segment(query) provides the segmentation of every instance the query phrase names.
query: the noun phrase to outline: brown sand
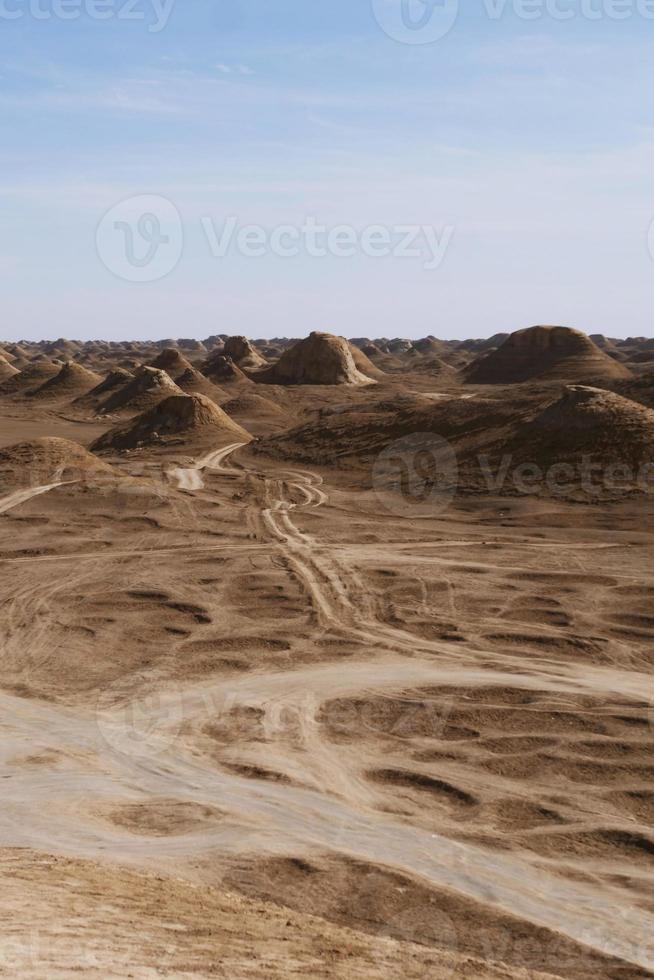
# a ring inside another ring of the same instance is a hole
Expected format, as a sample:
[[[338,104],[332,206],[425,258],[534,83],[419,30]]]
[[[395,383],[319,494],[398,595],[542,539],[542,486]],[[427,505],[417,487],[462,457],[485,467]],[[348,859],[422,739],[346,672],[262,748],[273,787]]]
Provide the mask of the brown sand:
[[[448,500],[426,500],[409,485],[392,499],[375,485],[375,459],[420,425],[453,441],[465,462],[477,448],[509,447],[523,463],[528,444],[541,461],[594,451],[608,464],[651,447],[651,411],[610,393],[566,388],[474,388],[454,380],[445,392],[407,368],[371,387],[336,385],[256,389],[261,398],[240,407],[271,433],[256,443],[206,397],[175,394],[101,439],[102,459],[85,449],[97,436],[98,423],[14,393],[0,397],[0,445],[19,432],[0,458],[0,565],[2,602],[0,873],[3,877],[0,976],[17,977],[307,977],[359,980],[485,978],[633,980],[654,975],[653,697],[654,589],[651,494],[626,491],[609,500],[556,496],[542,488],[505,495],[464,486]],[[91,361],[96,371],[108,353],[98,349]],[[305,422],[281,436],[279,425]]]

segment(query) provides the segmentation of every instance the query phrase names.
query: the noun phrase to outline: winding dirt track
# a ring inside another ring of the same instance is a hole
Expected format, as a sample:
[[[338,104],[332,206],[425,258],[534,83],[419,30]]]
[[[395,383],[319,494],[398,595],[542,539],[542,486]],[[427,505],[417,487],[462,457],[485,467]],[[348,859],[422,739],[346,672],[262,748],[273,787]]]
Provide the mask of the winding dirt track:
[[[131,836],[97,818],[94,811],[104,801],[139,801],[160,796],[217,807],[225,821],[198,831],[165,838],[165,856],[176,863],[211,852],[279,854],[332,850],[374,863],[388,865],[432,885],[449,888],[481,902],[498,906],[538,925],[550,927],[585,945],[653,970],[654,956],[647,951],[654,919],[637,906],[625,907],[624,894],[551,875],[525,858],[453,841],[398,821],[373,809],[369,788],[348,767],[342,748],[323,739],[317,717],[321,705],[329,698],[373,692],[403,692],[422,685],[465,687],[488,685],[577,693],[619,693],[633,698],[654,697],[654,681],[648,676],[597,668],[553,665],[536,675],[512,672],[510,656],[505,670],[485,670],[465,661],[465,647],[456,664],[440,666],[434,653],[451,660],[451,650],[437,641],[422,640],[377,618],[374,602],[348,560],[347,548],[329,548],[296,526],[294,515],[329,503],[319,477],[309,472],[289,469],[264,478],[264,506],[251,505],[250,522],[257,527],[260,546],[279,550],[309,593],[320,628],[357,639],[379,653],[375,660],[302,667],[163,689],[150,699],[117,703],[108,698],[91,712],[0,694],[0,757],[3,803],[0,813],[0,844],[77,856],[129,861],[146,868],[157,866],[163,852],[161,837]],[[268,759],[293,780],[288,784],[248,778],[222,771],[204,759],[189,735],[220,714],[241,705],[264,710]],[[243,479],[250,472],[231,458],[243,444],[234,444],[207,456],[190,469],[174,471],[178,485],[191,492],[204,486],[203,470],[216,470],[229,479]],[[57,756],[57,765],[13,766],[16,759],[50,751]],[[285,737],[290,718],[302,742],[291,751]],[[0,511],[30,498],[15,495],[0,502]],[[30,491],[30,496],[48,491],[55,485]]]
[[[16,491],[0,499],[0,513],[4,513],[37,496],[39,496],[65,484],[62,482],[55,482],[50,484]]]

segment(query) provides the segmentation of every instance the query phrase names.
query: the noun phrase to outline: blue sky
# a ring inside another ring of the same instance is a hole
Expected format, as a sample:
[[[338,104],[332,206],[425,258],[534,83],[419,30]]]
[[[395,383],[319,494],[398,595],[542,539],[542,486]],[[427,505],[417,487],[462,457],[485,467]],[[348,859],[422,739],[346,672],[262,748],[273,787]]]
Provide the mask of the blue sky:
[[[582,0],[557,0],[576,15],[562,22],[544,10],[540,19],[527,20],[508,2],[501,17],[488,17],[489,0],[465,0],[449,33],[432,43],[408,44],[385,33],[378,20],[395,23],[399,0],[178,0],[163,14],[156,9],[172,0],[102,0],[107,19],[96,20],[92,0],[62,0],[76,19],[56,17],[58,0],[0,0],[1,208],[0,271],[4,274],[2,339],[56,337],[159,338],[242,332],[254,337],[303,335],[316,328],[352,336],[481,336],[538,323],[563,323],[616,336],[651,334],[654,266],[647,233],[654,216],[653,19],[644,19],[635,0],[624,20],[613,19],[609,0],[584,0],[585,7],[603,14],[593,21],[582,13]],[[328,229],[344,225],[358,235],[374,225],[395,233],[401,225],[451,230],[438,268],[425,268],[424,257],[354,254],[280,256],[268,247],[256,257],[231,247],[225,255],[213,255],[205,228],[219,232],[227,218],[271,232],[282,225],[300,229],[309,217]],[[169,273],[142,283],[113,268],[97,230],[108,210],[145,195],[170,202],[180,218],[179,253]],[[388,4],[380,19],[372,4]],[[422,0],[409,0],[419,14]]]

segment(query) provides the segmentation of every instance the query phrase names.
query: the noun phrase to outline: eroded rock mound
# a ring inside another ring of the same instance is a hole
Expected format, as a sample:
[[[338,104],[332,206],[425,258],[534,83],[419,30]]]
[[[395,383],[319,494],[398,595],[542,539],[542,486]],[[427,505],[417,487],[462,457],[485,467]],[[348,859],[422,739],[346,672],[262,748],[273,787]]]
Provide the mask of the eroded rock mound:
[[[44,356],[39,356],[32,361],[18,373],[10,377],[0,385],[0,394],[15,396],[25,396],[34,391],[59,372],[61,367]]]
[[[19,373],[18,369],[12,366],[12,365],[7,358],[0,354],[0,384],[6,381]]]
[[[357,368],[349,343],[343,338],[323,333],[314,332],[307,338],[296,344],[284,353],[278,362],[267,370],[259,372],[254,378],[257,382],[269,384],[290,385],[362,385],[375,383],[372,379],[364,374]]]
[[[372,379],[380,379],[384,377],[385,372],[370,359],[365,352],[351,342],[349,342],[349,347],[356,367],[359,372],[366,377]]]
[[[92,475],[117,476],[110,466],[93,455],[77,443],[61,438],[48,437],[24,442],[0,449],[0,491],[5,493],[20,488],[47,486],[54,483],[77,482],[85,479]]]
[[[475,384],[510,384],[538,380],[585,381],[606,378],[625,378],[630,376],[630,371],[603,352],[583,332],[560,326],[538,326],[515,332],[497,349],[471,365],[466,374],[466,381]]]
[[[567,386],[561,398],[545,409],[519,431],[508,449],[513,448],[521,458],[528,458],[541,466],[585,459],[593,462],[594,466],[608,469],[626,464],[629,468],[638,467],[654,460],[654,410],[607,390],[578,385]]]
[[[108,373],[100,382],[96,387],[73,400],[75,405],[84,408],[96,408],[106,400],[110,393],[123,388],[134,379],[134,375],[127,370],[120,368],[116,368]]]
[[[101,381],[100,376],[74,361],[66,362],[58,373],[33,392],[32,397],[40,399],[72,399],[80,396],[95,388]]]
[[[265,359],[256,351],[248,339],[243,336],[234,336],[228,338],[225,342],[223,351],[224,355],[232,359],[235,364],[242,368],[251,369],[255,369],[264,366],[266,363]]]
[[[233,417],[250,415],[253,416],[259,415],[264,416],[268,414],[279,416],[285,416],[286,414],[280,406],[270,399],[248,391],[239,395],[223,404],[223,408],[229,415]]]
[[[125,386],[116,390],[101,404],[100,409],[101,413],[111,413],[125,411],[142,411],[155,406],[164,399],[175,394],[182,394],[181,390],[164,370],[144,366],[137,370],[132,380],[127,382]]]
[[[428,337],[417,340],[413,342],[413,349],[420,354],[429,355],[442,356],[448,346],[442,341],[430,335]]]
[[[152,363],[151,367],[165,371],[174,381],[186,372],[193,369],[189,360],[175,348],[169,348],[164,349]]]
[[[248,380],[245,374],[234,362],[231,358],[226,356],[220,352],[211,355],[201,364],[202,373],[213,382],[217,382],[221,384],[232,383],[244,383]]]
[[[176,378],[176,382],[179,388],[186,394],[202,394],[219,404],[228,397],[227,393],[214,384],[209,380],[199,371],[192,367]]]
[[[92,446],[93,450],[115,450],[134,449],[139,447],[165,444],[172,439],[182,440],[184,445],[191,445],[200,441],[210,443],[217,448],[228,441],[249,441],[250,435],[211,400],[200,394],[188,395],[181,393],[166,398],[155,407],[125,424],[115,427],[96,441]]]

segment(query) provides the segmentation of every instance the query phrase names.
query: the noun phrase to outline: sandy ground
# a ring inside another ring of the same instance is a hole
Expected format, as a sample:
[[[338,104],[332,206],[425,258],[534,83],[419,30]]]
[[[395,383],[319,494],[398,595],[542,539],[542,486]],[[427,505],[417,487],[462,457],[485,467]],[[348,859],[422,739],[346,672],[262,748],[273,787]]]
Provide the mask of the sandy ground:
[[[0,872],[3,876],[0,975],[27,977],[499,977],[636,978],[654,973],[653,699],[654,582],[651,523],[638,503],[584,508],[532,499],[460,501],[433,518],[407,519],[383,510],[374,493],[353,489],[334,474],[285,466],[234,444],[193,461],[138,455],[114,461],[129,480],[86,485],[38,486],[0,498],[3,661],[0,696]]]

